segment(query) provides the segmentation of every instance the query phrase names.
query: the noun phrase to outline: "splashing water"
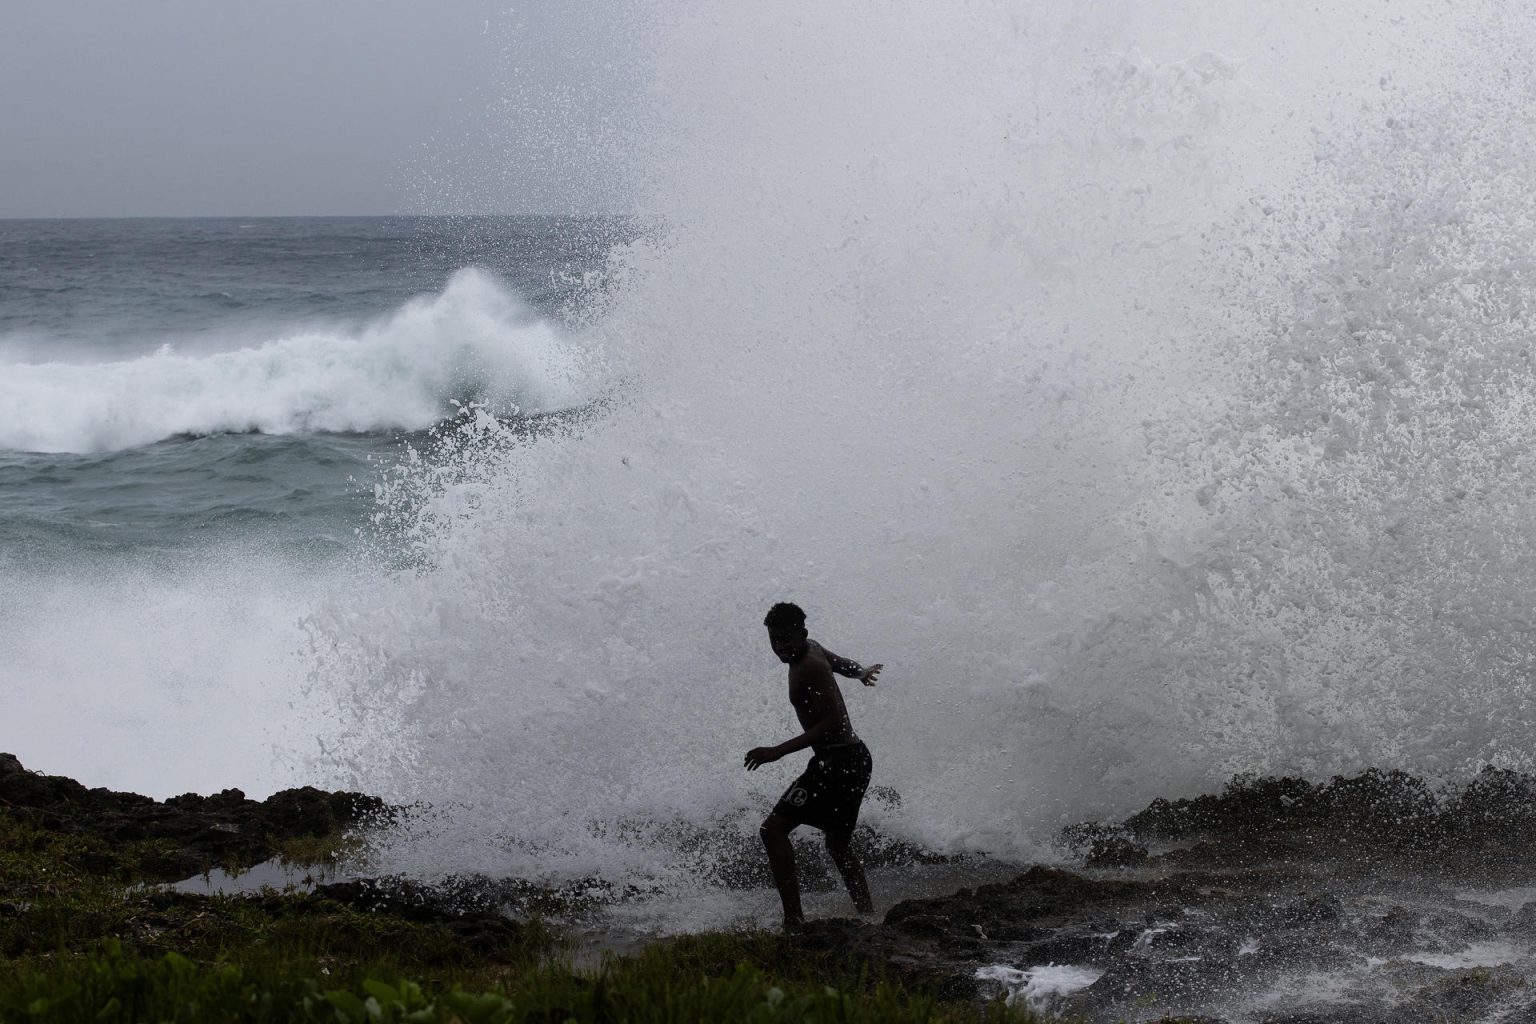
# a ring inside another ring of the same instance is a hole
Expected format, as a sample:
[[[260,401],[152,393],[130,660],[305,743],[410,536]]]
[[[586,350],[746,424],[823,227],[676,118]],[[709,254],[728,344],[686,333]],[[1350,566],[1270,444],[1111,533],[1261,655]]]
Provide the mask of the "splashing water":
[[[568,386],[577,368],[567,363],[574,351],[562,344],[555,329],[482,270],[467,268],[456,273],[441,294],[415,299],[377,322],[354,327],[312,329],[252,346],[208,354],[183,354],[167,343],[154,353],[123,361],[85,363],[0,361],[0,449],[49,452],[97,452],[133,448],[180,434],[255,431],[280,435],[308,431],[357,432],[396,428],[424,430],[441,420],[449,397],[478,398],[504,410],[558,408],[577,399]]]
[[[799,600],[815,635],[840,653],[889,666],[879,688],[847,695],[856,726],[874,750],[876,779],[903,797],[866,815],[885,830],[948,850],[1025,853],[1057,823],[1216,783],[1231,770],[1328,772],[1379,763],[1447,777],[1530,748],[1530,621],[1520,597],[1533,591],[1531,368],[1524,317],[1533,294],[1532,24],[1503,5],[1359,4],[1305,12],[1130,4],[1056,11],[981,2],[892,15],[842,2],[654,14],[650,142],[635,162],[661,228],[613,256],[614,289],[571,347],[600,401],[530,432],[472,410],[382,492],[413,569],[336,597],[310,618],[316,685],[344,709],[322,760],[349,785],[433,804],[435,817],[385,851],[397,869],[691,878],[701,866],[686,838],[720,823],[746,831],[791,771],[740,772],[742,751],[793,734],[780,674],[758,626],[773,600]]]
[[[1023,1002],[1031,1013],[1049,1017],[1061,1001],[1098,981],[1104,972],[1076,966],[1049,964],[1022,970],[1001,963],[977,968],[974,976],[978,981],[995,982],[1001,989],[1008,1006]]]

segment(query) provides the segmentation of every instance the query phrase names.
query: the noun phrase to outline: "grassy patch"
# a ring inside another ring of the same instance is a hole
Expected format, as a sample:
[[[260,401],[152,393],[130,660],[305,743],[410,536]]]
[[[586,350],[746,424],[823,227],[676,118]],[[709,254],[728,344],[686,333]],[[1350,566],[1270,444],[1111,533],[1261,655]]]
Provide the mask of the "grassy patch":
[[[450,1024],[597,1024],[601,1022],[787,1022],[836,1021],[845,1024],[963,1024],[1027,1020],[997,1003],[985,1007],[940,1003],[884,984],[868,989],[775,983],[764,971],[745,963],[717,976],[695,976],[671,970],[663,959],[618,960],[593,978],[547,968],[526,971],[489,990],[429,986],[383,974],[345,983],[266,965],[201,965],[175,953],[152,959],[136,957],[111,940],[92,953],[51,964],[0,971],[0,1019],[52,1024],[74,1024],[79,1021],[240,1022],[314,1021],[329,1024]]]
[[[274,842],[276,849],[276,857],[284,866],[313,867],[333,867],[341,862],[362,859],[368,846],[360,833],[344,830],[334,830],[324,836],[314,837],[294,837]]]

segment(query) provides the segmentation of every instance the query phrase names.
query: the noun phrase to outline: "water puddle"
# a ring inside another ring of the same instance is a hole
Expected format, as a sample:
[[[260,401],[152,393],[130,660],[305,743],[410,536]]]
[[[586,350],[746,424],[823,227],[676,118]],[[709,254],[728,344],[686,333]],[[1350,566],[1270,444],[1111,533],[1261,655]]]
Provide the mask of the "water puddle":
[[[242,871],[229,872],[219,868],[170,884],[175,891],[207,896],[218,895],[251,895],[267,890],[282,892],[310,892],[318,885],[335,883],[357,877],[335,865],[304,865],[285,863],[277,857]]]

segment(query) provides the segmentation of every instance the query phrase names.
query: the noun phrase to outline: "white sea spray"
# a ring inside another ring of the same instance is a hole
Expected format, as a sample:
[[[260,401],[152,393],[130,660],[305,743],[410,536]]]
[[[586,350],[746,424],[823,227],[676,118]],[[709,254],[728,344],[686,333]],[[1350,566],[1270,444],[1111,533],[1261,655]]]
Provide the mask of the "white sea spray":
[[[1529,750],[1531,635],[1522,597],[1533,590],[1530,362],[1525,340],[1536,160],[1529,142],[1531,25],[1503,5],[1337,5],[1291,15],[1110,5],[1071,13],[980,3],[893,17],[850,3],[722,12],[659,8],[653,23],[653,147],[635,158],[660,226],[613,257],[614,289],[579,341],[601,401],[534,434],[473,414],[384,499],[413,567],[336,598],[311,618],[315,687],[335,695],[346,725],[327,738],[325,764],[349,783],[438,807],[431,823],[393,846],[396,867],[428,874],[473,868],[694,881],[712,853],[693,838],[717,827],[745,836],[789,773],[739,773],[741,751],[793,731],[759,621],[773,600],[796,599],[834,650],[889,666],[879,689],[849,696],[854,720],[901,805],[868,810],[879,827],[945,850],[1028,851],[1057,824],[1215,785],[1233,770],[1327,772],[1387,764],[1443,778]]]

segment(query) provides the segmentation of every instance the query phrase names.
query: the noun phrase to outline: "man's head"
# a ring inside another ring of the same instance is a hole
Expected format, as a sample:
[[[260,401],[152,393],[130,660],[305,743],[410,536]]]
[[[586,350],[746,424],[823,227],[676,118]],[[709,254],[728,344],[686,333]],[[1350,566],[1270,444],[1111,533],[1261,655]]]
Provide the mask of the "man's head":
[[[786,664],[794,662],[804,655],[807,645],[807,634],[804,611],[793,603],[778,603],[771,608],[764,620],[764,625],[768,628],[770,643],[775,654]]]

